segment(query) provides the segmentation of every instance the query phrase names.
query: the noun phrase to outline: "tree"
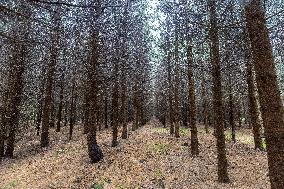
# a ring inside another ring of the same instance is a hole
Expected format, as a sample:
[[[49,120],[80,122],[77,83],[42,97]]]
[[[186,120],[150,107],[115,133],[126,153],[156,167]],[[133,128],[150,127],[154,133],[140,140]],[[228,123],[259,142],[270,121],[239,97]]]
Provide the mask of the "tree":
[[[212,52],[211,62],[212,66],[213,89],[213,98],[214,120],[214,126],[216,133],[217,142],[218,164],[218,181],[223,183],[229,182],[229,179],[227,169],[228,165],[226,155],[225,139],[224,132],[224,124],[223,109],[222,100],[221,81],[220,62],[219,45],[218,30],[217,25],[216,2],[215,0],[209,0],[210,22],[210,36]]]
[[[61,127],[62,115],[63,105],[64,89],[64,73],[62,73],[60,79],[60,89],[59,100],[59,104],[58,109],[57,116],[56,131],[59,132],[60,132]]]
[[[193,65],[192,48],[191,44],[188,44],[187,56],[188,68],[188,90],[189,108],[189,114],[191,133],[191,152],[193,156],[197,156],[199,154],[198,141],[197,133],[198,133],[196,125],[196,113],[195,94],[195,90],[193,74]]]
[[[284,111],[280,95],[279,87],[277,81],[276,71],[273,54],[265,19],[263,7],[260,0],[251,0],[245,8],[246,16],[246,27],[247,27],[251,44],[254,67],[255,68],[257,85],[259,93],[260,103],[265,135],[267,144],[267,151],[269,171],[269,175],[272,189],[283,188],[284,184],[284,119],[283,115]]]
[[[259,110],[257,102],[257,93],[256,88],[254,75],[253,70],[253,66],[251,62],[252,61],[248,59],[249,52],[245,52],[247,57],[247,76],[248,92],[249,104],[250,120],[251,126],[252,124],[254,139],[255,149],[262,149],[262,145],[260,133],[261,126],[259,118]]]
[[[28,46],[24,41],[28,40],[29,34],[30,32],[28,23],[26,19],[25,21],[20,23],[19,26],[15,27],[14,35],[13,48],[13,52],[12,58],[9,65],[8,86],[7,93],[8,91],[7,105],[5,109],[6,113],[5,118],[5,123],[8,129],[7,148],[6,146],[5,156],[9,157],[13,157],[15,141],[16,133],[18,129],[19,125],[20,112],[20,108],[22,101],[24,82],[24,73],[26,69],[27,57],[27,52]],[[28,4],[24,3],[22,5],[25,13],[30,16],[31,16],[30,8]],[[22,42],[18,42],[22,40]]]
[[[59,4],[56,8],[56,12],[52,14],[52,19],[54,26],[54,27],[51,32],[51,41],[50,60],[47,67],[46,84],[44,101],[42,117],[42,122],[41,143],[41,147],[47,147],[49,144],[49,123],[51,111],[54,111],[51,109],[52,103],[52,96],[55,78],[56,65],[58,53],[59,41],[59,37],[60,17],[60,6]]]

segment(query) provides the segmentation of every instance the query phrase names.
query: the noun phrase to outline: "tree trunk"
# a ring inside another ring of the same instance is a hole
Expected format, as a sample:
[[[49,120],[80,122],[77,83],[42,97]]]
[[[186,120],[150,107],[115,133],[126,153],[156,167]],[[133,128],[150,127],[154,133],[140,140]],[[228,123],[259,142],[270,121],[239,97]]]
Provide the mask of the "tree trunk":
[[[71,94],[71,98],[70,113],[69,128],[69,140],[73,139],[72,138],[74,125],[75,123],[75,119],[76,105],[75,98],[76,100],[75,87],[75,81],[73,81]]]
[[[209,133],[208,122],[208,109],[207,105],[208,106],[206,94],[205,87],[205,80],[203,77],[202,84],[201,88],[202,86],[201,93],[203,94],[201,94],[203,102],[203,121],[205,128],[205,132],[208,133]]]
[[[188,69],[188,91],[189,109],[189,116],[191,127],[191,152],[193,156],[197,156],[199,154],[198,141],[196,122],[196,109],[195,94],[195,90],[193,74],[193,65],[192,48],[191,44],[189,44],[187,53]]]
[[[5,145],[5,139],[6,135],[5,128],[5,114],[4,107],[0,107],[0,117],[1,115],[0,120],[0,160],[1,162],[1,157],[5,156],[4,155]]]
[[[234,107],[233,94],[232,87],[231,76],[230,74],[229,83],[229,121],[231,128],[231,134],[232,140],[235,144],[236,142],[235,127],[234,112]]]
[[[175,137],[178,138],[180,137],[180,107],[179,109],[180,101],[180,77],[179,60],[178,37],[179,28],[176,16],[174,19],[175,24],[176,22],[175,31],[175,50],[174,55],[175,59],[174,80],[174,117]]]
[[[103,157],[103,155],[102,151],[98,145],[96,139],[97,125],[96,120],[97,122],[97,114],[98,108],[97,103],[98,97],[97,99],[98,87],[98,63],[99,65],[98,58],[98,44],[97,40],[98,34],[98,32],[95,27],[94,30],[92,34],[92,40],[91,44],[92,46],[92,50],[89,62],[88,74],[87,89],[86,91],[88,95],[86,100],[89,104],[88,117],[89,118],[87,127],[89,131],[87,138],[87,142],[89,158],[91,159],[91,163],[95,163],[100,161]]]
[[[119,122],[118,113],[118,94],[119,90],[118,89],[118,74],[119,68],[117,63],[117,61],[115,65],[114,76],[114,85],[112,97],[112,125],[112,147],[114,147],[118,145],[118,140],[117,142],[118,134],[118,126]]]
[[[62,74],[61,79],[60,85],[59,104],[57,116],[56,131],[56,132],[60,132],[61,126],[62,117],[63,101],[64,85],[64,74]]]
[[[263,118],[264,132],[267,144],[267,151],[269,171],[269,175],[272,189],[276,189],[283,188],[284,184],[284,121],[283,114],[284,112],[279,89],[271,44],[265,19],[264,11],[260,0],[252,0],[246,7],[246,15],[247,27],[251,43],[254,62],[254,69],[255,67],[257,85],[259,93],[261,110],[262,118]]]
[[[50,128],[54,128],[55,126],[55,114],[56,110],[55,105],[56,101],[55,103],[55,92],[56,91],[52,90],[51,102],[50,111],[49,122],[49,126]],[[53,85],[54,87],[55,85],[55,81]]]
[[[6,144],[7,145],[5,153],[6,158],[7,157],[13,157],[15,140],[17,130],[19,125],[20,107],[22,99],[24,85],[23,84],[23,76],[25,69],[25,65],[27,50],[26,44],[22,43],[17,45],[15,41],[14,43],[14,53],[9,70],[9,83],[8,94],[7,107],[6,112],[7,110],[7,116],[5,119],[5,123],[7,124],[8,132],[8,136]],[[28,31],[26,27],[27,26],[24,26],[25,30],[24,39],[28,39],[29,32]]]
[[[224,183],[229,182],[229,179],[227,169],[228,165],[227,161],[226,152],[225,140],[224,131],[224,123],[222,98],[221,77],[220,64],[219,45],[219,41],[217,23],[216,0],[209,0],[210,18],[210,26],[211,24],[210,32],[210,36],[212,52],[212,58],[211,63],[212,63],[213,93],[213,98],[214,120],[214,125],[216,133],[217,143],[218,165],[218,181]]]
[[[136,78],[134,87],[133,96],[133,102],[134,116],[134,120],[132,126],[132,131],[136,131],[134,130],[138,129],[139,119],[138,110],[139,112],[138,108],[139,108],[138,102],[139,104],[138,96],[138,92],[139,94],[138,89],[138,78]]]
[[[113,90],[112,105],[112,112],[113,116],[112,114],[113,119],[112,132],[112,147],[114,147],[118,145],[118,140],[117,142],[118,134],[118,120],[119,122],[118,117],[118,87],[116,82]]]
[[[40,134],[40,127],[42,120],[43,103],[44,89],[45,89],[46,77],[43,77],[43,79],[41,81],[39,94],[38,99],[38,108],[37,112],[36,129],[36,135],[39,136]],[[41,74],[44,75],[46,74],[46,66],[43,66]]]
[[[122,132],[122,139],[127,139],[128,135],[127,122],[127,103],[126,105],[127,101],[126,97],[127,90],[126,75],[125,75],[126,73],[123,73],[122,80],[122,89],[121,104],[122,102],[121,111],[121,115],[122,129],[123,127]],[[125,72],[125,70],[123,71]]]
[[[64,126],[66,126],[68,122],[68,115],[69,103],[67,99],[65,101],[64,117]]]
[[[106,94],[105,93],[104,107],[104,122],[105,128],[108,128],[108,101],[107,92],[105,92]]]
[[[87,134],[89,131],[88,127],[89,125],[89,113],[90,105],[89,98],[88,89],[86,88],[84,99],[84,117],[83,130],[83,134]]]
[[[249,106],[250,116],[250,120],[253,130],[254,139],[255,149],[262,149],[261,141],[260,130],[261,126],[259,118],[259,112],[257,102],[256,92],[256,87],[254,83],[254,80],[252,68],[252,64],[248,62],[247,65],[247,75],[248,93]]]
[[[52,99],[52,95],[54,80],[56,67],[57,55],[58,51],[59,33],[59,27],[60,13],[60,9],[59,5],[56,9],[56,13],[54,13],[53,21],[55,26],[51,33],[51,54],[50,61],[47,68],[47,76],[46,78],[47,82],[45,92],[44,102],[43,111],[41,139],[41,147],[47,147],[49,144],[49,117],[51,113],[52,109],[51,108]]]

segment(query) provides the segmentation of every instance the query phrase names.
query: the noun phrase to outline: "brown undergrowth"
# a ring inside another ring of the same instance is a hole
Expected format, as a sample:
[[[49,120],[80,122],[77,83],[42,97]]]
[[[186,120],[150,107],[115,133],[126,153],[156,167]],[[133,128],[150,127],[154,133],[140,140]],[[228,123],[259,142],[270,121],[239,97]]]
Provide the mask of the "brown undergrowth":
[[[213,134],[206,134],[202,126],[198,126],[199,130],[200,155],[192,159],[188,145],[190,132],[186,129],[181,129],[181,138],[177,139],[169,136],[167,130],[160,127],[157,122],[153,121],[134,132],[130,132],[129,139],[125,140],[120,139],[117,148],[110,147],[111,141],[111,130],[106,130],[98,132],[98,141],[104,153],[104,159],[100,163],[94,164],[90,164],[87,153],[86,144],[86,138],[82,133],[80,126],[75,127],[73,141],[68,141],[68,128],[63,128],[62,133],[51,132],[52,145],[46,149],[39,148],[39,139],[35,136],[25,137],[35,139],[28,141],[22,140],[17,145],[15,159],[5,159],[0,166],[0,189],[57,189],[88,189],[92,188],[97,189],[135,189],[150,188],[157,189],[161,188],[172,189],[214,189],[223,188],[262,189],[269,188],[270,184],[267,175],[267,160],[265,152],[255,151],[252,144],[247,143],[240,141],[235,144],[227,141],[227,147],[229,166],[230,184],[219,184],[217,181],[215,140]],[[240,136],[243,131],[238,131]]]

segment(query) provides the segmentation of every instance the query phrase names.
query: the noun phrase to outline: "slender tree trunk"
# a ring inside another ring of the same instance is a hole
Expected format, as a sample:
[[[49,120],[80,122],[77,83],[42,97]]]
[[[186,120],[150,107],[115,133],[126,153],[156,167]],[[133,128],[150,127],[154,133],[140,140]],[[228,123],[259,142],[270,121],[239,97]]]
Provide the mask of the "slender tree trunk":
[[[18,129],[20,109],[19,110],[22,97],[23,84],[23,80],[22,76],[25,68],[18,65],[22,65],[25,63],[20,63],[22,64],[15,64],[13,69],[13,73],[15,70],[15,74],[13,78],[10,78],[12,82],[10,85],[10,93],[8,102],[7,115],[7,125],[8,131],[7,146],[5,154],[5,156],[9,157],[13,157],[15,138],[17,128]],[[15,67],[19,67],[19,69],[17,68]]]
[[[47,84],[45,92],[44,104],[43,109],[43,120],[42,124],[41,141],[41,146],[43,147],[47,147],[49,144],[49,120],[50,108],[52,99],[51,95],[52,95],[53,82],[55,71],[55,66],[56,62],[55,61],[56,56],[53,52],[52,57],[53,55],[51,62],[49,63],[47,77]]]
[[[55,114],[56,110],[55,105],[56,101],[55,103],[55,92],[56,91],[52,90],[51,102],[50,111],[49,122],[49,126],[50,128],[54,128],[55,126]],[[55,85],[55,81],[53,85],[54,87]],[[53,86],[52,88],[54,88]]]
[[[180,137],[179,129],[180,131],[180,110],[179,106],[180,102],[180,77],[179,60],[178,37],[179,26],[178,25],[176,15],[174,19],[175,21],[173,22],[176,22],[175,35],[175,51],[174,55],[175,59],[175,66],[174,73],[175,71],[174,78],[174,117],[175,135],[176,139]]]
[[[167,65],[168,63],[167,67],[167,71],[168,83],[169,86],[168,89],[169,110],[168,108],[169,113],[169,117],[170,131],[170,135],[174,135],[174,123],[173,106],[173,94],[172,89],[173,91],[172,80],[172,73],[171,75],[172,70],[170,60],[171,59],[170,56],[170,52],[168,52]]]
[[[226,154],[226,148],[225,144],[224,127],[223,106],[222,99],[221,76],[220,65],[219,44],[219,41],[217,23],[216,0],[209,0],[210,18],[210,24],[211,26],[210,31],[210,35],[212,51],[212,61],[211,59],[212,66],[213,88],[213,98],[214,120],[214,125],[216,133],[217,143],[218,165],[218,181],[224,183],[229,182],[229,179],[227,169],[228,166]]]
[[[205,132],[208,133],[209,133],[208,122],[208,109],[207,105],[208,106],[206,94],[205,87],[205,80],[203,77],[202,84],[202,88],[201,90],[203,102],[203,122],[205,126]]]
[[[84,117],[83,130],[83,134],[87,134],[89,131],[88,127],[89,125],[89,111],[90,107],[89,98],[88,90],[86,89],[85,93],[84,102]]]
[[[106,94],[105,93],[104,107],[104,122],[105,128],[108,128],[108,101],[107,92],[105,92]]]
[[[5,132],[6,134],[5,129],[5,114],[4,107],[0,107],[0,117],[1,115],[0,120],[0,160],[1,162],[1,157],[5,156],[4,155],[5,145],[4,147],[5,141],[5,136],[6,138],[5,134],[6,136]]]
[[[234,107],[233,94],[232,87],[231,76],[228,77],[230,77],[229,80],[229,121],[231,128],[231,134],[232,140],[235,144],[236,140],[235,128],[234,113]]]
[[[251,0],[249,4],[246,7],[246,15],[247,27],[251,43],[254,62],[254,66],[256,74],[257,88],[258,86],[262,118],[263,118],[264,132],[267,144],[267,151],[269,171],[269,175],[272,189],[278,189],[283,188],[284,184],[284,120],[283,115],[284,111],[282,102],[281,100],[276,71],[273,54],[267,27],[263,8],[260,0]]]
[[[56,9],[56,12],[54,16],[53,20],[55,27],[51,34],[51,46],[52,44],[51,50],[51,54],[50,61],[47,68],[47,76],[46,78],[47,82],[45,92],[44,102],[42,120],[41,144],[41,147],[47,147],[49,144],[49,117],[52,110],[51,108],[53,87],[55,74],[58,49],[59,34],[58,32],[59,28],[60,14],[60,9],[59,5]]]
[[[40,134],[40,127],[42,120],[43,103],[44,89],[45,89],[46,77],[43,77],[43,79],[41,81],[39,94],[38,99],[38,108],[37,112],[36,129],[36,135],[39,136]],[[46,66],[43,66],[41,74],[44,75],[46,74]]]
[[[138,109],[138,105],[139,107],[138,102],[139,104],[138,95],[138,82],[136,77],[135,86],[134,84],[133,98],[133,102],[134,116],[134,120],[132,126],[132,131],[136,131],[134,130],[138,129],[139,120]]]
[[[97,99],[98,87],[98,63],[99,65],[98,58],[98,41],[97,43],[98,33],[97,28],[94,28],[94,30],[92,34],[92,40],[91,44],[92,46],[92,50],[89,62],[88,73],[87,89],[86,91],[88,95],[86,100],[89,104],[88,117],[89,118],[87,127],[89,131],[87,138],[87,142],[89,158],[91,159],[91,163],[96,163],[100,161],[103,157],[103,154],[101,149],[97,143],[96,137],[97,127],[97,114],[98,108],[97,103],[98,97]]]
[[[75,105],[76,107],[75,102],[76,104],[75,99],[76,99],[75,95],[76,97],[75,90],[75,81],[73,81],[71,95],[71,99],[70,112],[69,127],[69,140],[73,139],[72,138],[74,125],[75,123],[75,114],[76,110]]]
[[[69,103],[67,99],[65,101],[64,117],[64,126],[67,126],[68,120],[68,115]]]
[[[114,147],[118,145],[118,140],[117,142],[118,136],[118,126],[119,122],[118,111],[118,92],[119,92],[118,87],[118,74],[119,68],[117,63],[117,61],[115,65],[114,76],[114,85],[112,97],[112,116],[113,120],[112,131],[112,147]]]
[[[23,84],[23,76],[25,69],[25,63],[26,59],[27,47],[25,43],[16,44],[16,42],[13,43],[14,47],[14,52],[13,59],[11,60],[9,79],[8,97],[7,104],[7,116],[5,119],[5,123],[7,124],[8,132],[8,136],[6,144],[7,145],[5,153],[6,158],[7,157],[13,157],[16,132],[19,126],[20,107],[22,99],[24,85]],[[28,39],[29,31],[28,33],[28,28],[24,26],[25,30],[24,39]]]
[[[59,101],[59,105],[57,115],[56,131],[56,132],[60,132],[61,126],[62,117],[63,101],[64,85],[64,74],[62,74],[61,79],[60,88]]]
[[[241,108],[239,105],[238,110],[238,119],[239,117],[238,122],[239,120],[238,124],[238,127],[241,128],[242,126],[242,117],[241,112]]]
[[[88,126],[89,130],[87,138],[87,142],[89,158],[91,159],[91,163],[96,163],[100,161],[103,157],[103,155],[102,151],[97,143],[97,138],[96,134],[97,130],[96,115],[96,95],[92,94],[90,95],[89,96],[90,103],[89,110],[89,121],[86,123],[90,124]],[[95,89],[96,81],[92,81],[92,83],[90,87],[90,92],[95,92],[91,89]]]
[[[118,140],[117,142],[118,134],[118,87],[116,82],[113,90],[112,107],[112,112],[113,116],[112,114],[113,119],[112,132],[112,147],[114,147],[118,145]]]
[[[191,44],[189,44],[187,53],[188,69],[188,96],[190,108],[189,109],[189,116],[191,127],[191,152],[193,156],[197,156],[199,154],[198,141],[196,122],[196,109],[195,94],[195,90],[193,74],[193,65],[192,48]]]
[[[127,101],[126,97],[127,90],[126,75],[125,75],[126,73],[123,73],[122,80],[122,89],[121,104],[122,102],[121,111],[121,115],[122,129],[123,127],[122,132],[122,139],[126,139],[128,136],[127,119],[127,103],[126,105]],[[125,70],[123,71],[125,72]]]
[[[259,118],[259,113],[257,102],[256,92],[256,87],[254,83],[254,80],[252,68],[252,64],[248,62],[247,65],[247,76],[248,92],[250,117],[250,121],[252,125],[254,138],[255,149],[262,149],[261,141],[260,130],[261,126]]]

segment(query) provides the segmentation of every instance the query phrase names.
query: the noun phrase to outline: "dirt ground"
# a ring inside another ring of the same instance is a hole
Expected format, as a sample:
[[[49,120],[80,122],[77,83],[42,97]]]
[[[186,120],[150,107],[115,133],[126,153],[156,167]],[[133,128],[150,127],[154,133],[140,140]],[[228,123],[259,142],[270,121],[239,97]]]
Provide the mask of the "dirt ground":
[[[92,189],[160,189],[228,189],[232,188],[245,189],[263,189],[270,188],[266,153],[254,150],[248,130],[238,131],[236,145],[227,140],[227,150],[229,165],[229,174],[231,182],[228,184],[219,184],[217,181],[216,156],[215,137],[211,134],[206,134],[203,127],[198,125],[199,131],[200,155],[194,158],[191,156],[189,147],[190,143],[188,129],[181,129],[181,137],[178,139],[169,136],[168,131],[169,130],[162,128],[157,122],[153,121],[134,132],[130,131],[129,139],[125,140],[119,139],[119,144],[117,148],[110,147],[111,141],[111,130],[106,130],[98,132],[98,141],[104,153],[104,158],[100,163],[94,164],[90,164],[88,157],[86,145],[86,136],[82,134],[80,126],[75,127],[73,141],[68,141],[68,128],[63,128],[62,133],[57,133],[51,128],[51,147],[42,150],[39,146],[39,137],[35,136],[34,132],[27,135],[17,144],[15,159],[4,159],[0,165],[0,189]]]

